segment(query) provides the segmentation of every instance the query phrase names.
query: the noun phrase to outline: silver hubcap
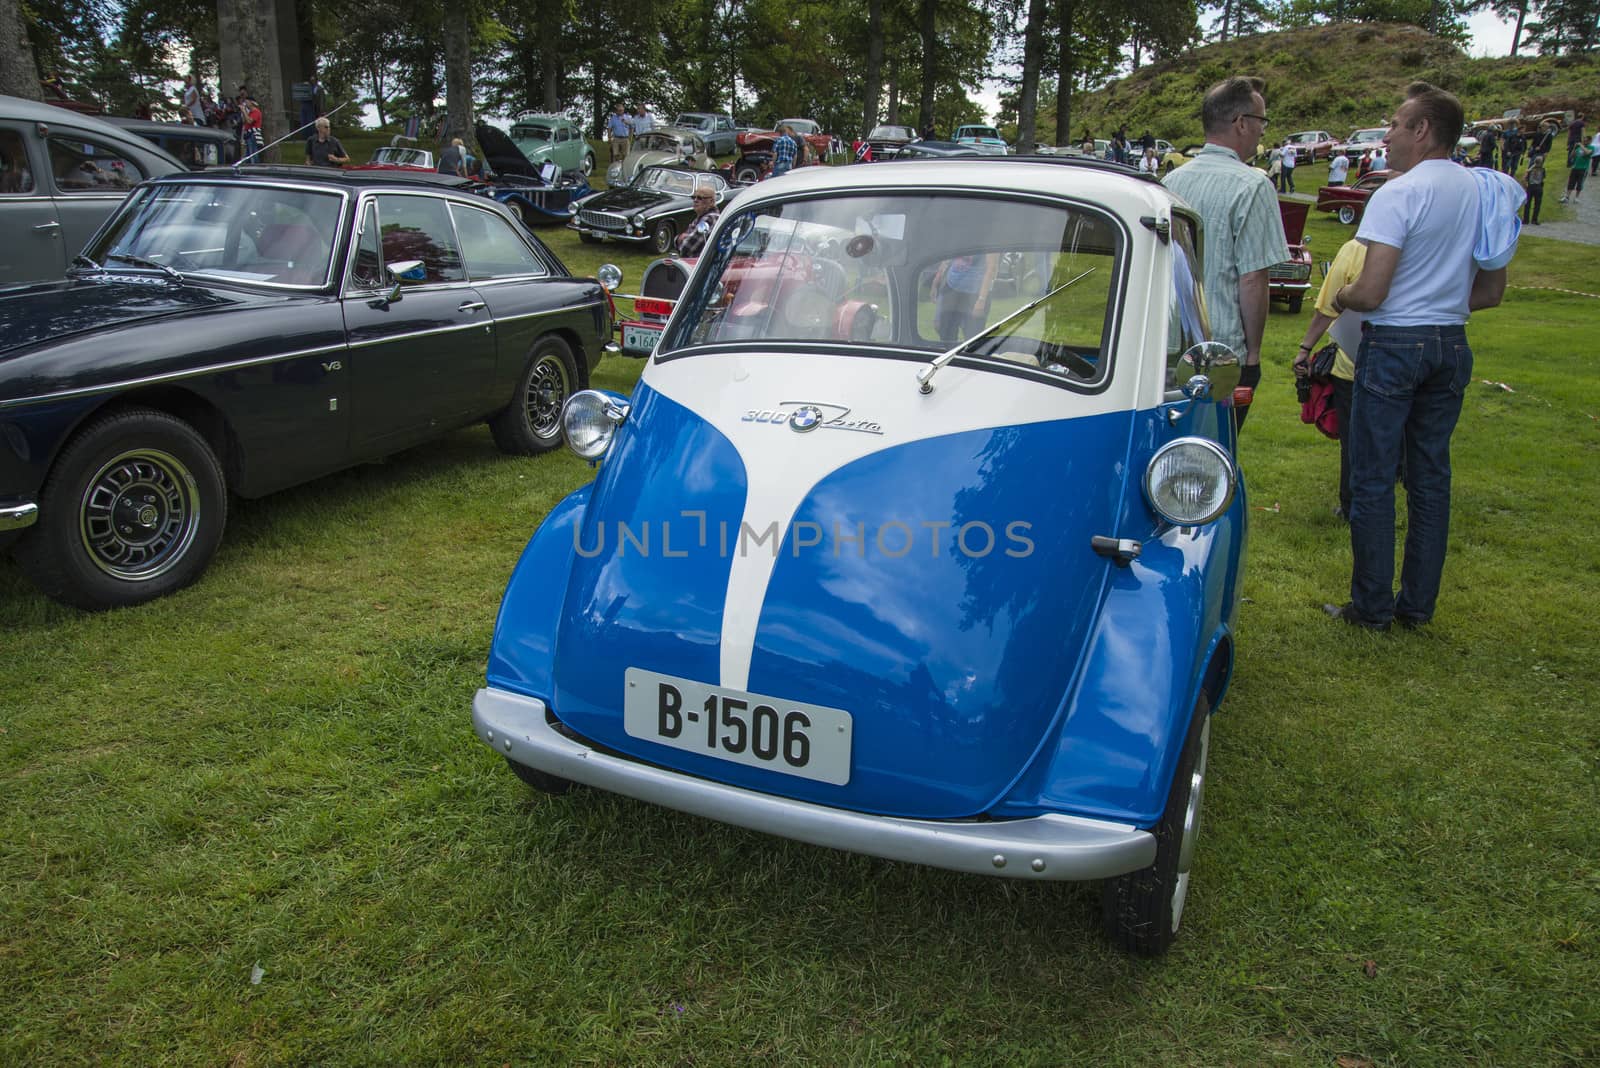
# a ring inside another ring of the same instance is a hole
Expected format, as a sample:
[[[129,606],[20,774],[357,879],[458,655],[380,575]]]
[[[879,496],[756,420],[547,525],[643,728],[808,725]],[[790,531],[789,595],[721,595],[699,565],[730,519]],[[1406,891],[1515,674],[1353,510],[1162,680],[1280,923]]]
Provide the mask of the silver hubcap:
[[[124,581],[146,581],[165,573],[183,557],[198,531],[201,510],[196,483],[187,468],[170,454],[154,450],[133,450],[116,456],[103,465],[87,483],[80,505],[80,536],[90,559],[101,572]]]
[[[1178,873],[1172,896],[1172,930],[1178,930],[1187,893],[1194,850],[1199,831],[1209,744],[1211,722],[1208,714],[1202,728],[1199,751],[1191,777],[1189,796],[1185,810],[1177,866]]]
[[[540,358],[530,376],[526,402],[529,423],[534,433],[541,438],[548,438],[559,433],[561,411],[567,397],[571,393],[567,372],[560,359],[553,355],[547,355]]]

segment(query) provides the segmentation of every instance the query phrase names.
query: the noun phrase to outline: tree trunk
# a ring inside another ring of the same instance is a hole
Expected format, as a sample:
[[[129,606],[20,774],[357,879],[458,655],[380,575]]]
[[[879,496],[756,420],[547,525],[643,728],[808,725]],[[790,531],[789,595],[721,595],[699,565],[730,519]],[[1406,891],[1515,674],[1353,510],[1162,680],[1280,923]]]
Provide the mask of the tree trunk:
[[[1233,13],[1233,7],[1235,0],[1224,0],[1221,19],[1221,33],[1220,40],[1226,42],[1229,38],[1229,26]]]
[[[553,112],[560,110],[560,73],[557,52],[553,42],[546,42],[546,47],[540,48],[541,104],[544,111]]]
[[[868,0],[868,43],[865,76],[865,95],[862,124],[862,138],[867,137],[876,124],[879,111],[884,43],[882,16],[882,0]]]
[[[1030,151],[1038,139],[1036,135],[1037,102],[1040,71],[1042,60],[1045,0],[1030,0],[1024,35],[1024,57],[1019,105],[1018,152]],[[1063,143],[1062,129],[1058,126],[1055,143]]]
[[[27,41],[20,0],[0,0],[0,93],[36,101],[42,100],[40,78],[34,57]]]
[[[1136,34],[1131,40],[1132,54],[1132,64],[1131,69],[1136,71],[1140,68],[1141,62],[1141,40]]]
[[[937,83],[937,69],[935,17],[935,0],[920,0],[919,22],[922,51],[922,81],[919,105],[919,129],[927,129],[933,126],[935,95]]]
[[[1513,39],[1509,54],[1512,58],[1517,56],[1527,10],[1527,0],[1521,0],[1518,7]]]
[[[387,126],[386,110],[386,88],[383,65],[378,63],[371,68],[370,77],[373,93],[374,106],[377,112],[379,127]]]
[[[885,121],[889,125],[900,125],[899,62],[899,56],[896,52],[889,59],[889,70],[887,90],[887,109]]]
[[[287,134],[286,96],[278,37],[279,16],[277,0],[217,0],[218,39],[221,44],[221,72],[218,89],[226,93],[237,92],[237,85],[247,85],[262,114],[262,145],[270,145]],[[262,154],[261,162],[278,162],[277,150]]]
[[[1058,138],[1064,134],[1070,137],[1070,121],[1071,99],[1075,74],[1072,36],[1075,4],[1072,0],[1060,0],[1060,27],[1058,61],[1058,82],[1056,116]]]
[[[471,72],[471,41],[472,25],[470,9],[463,3],[457,2],[446,9],[443,28],[445,67],[447,123],[443,138],[447,146],[454,137],[459,137],[469,144],[473,136],[473,106]]]

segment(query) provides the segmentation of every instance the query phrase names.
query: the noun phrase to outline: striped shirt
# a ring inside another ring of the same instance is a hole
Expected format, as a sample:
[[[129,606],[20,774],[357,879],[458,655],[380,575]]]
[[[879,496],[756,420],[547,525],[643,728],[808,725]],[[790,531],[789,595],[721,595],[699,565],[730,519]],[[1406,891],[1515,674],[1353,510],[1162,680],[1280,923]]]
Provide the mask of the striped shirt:
[[[1242,357],[1246,353],[1244,328],[1239,301],[1239,277],[1288,260],[1289,255],[1273,184],[1263,171],[1244,165],[1233,150],[1209,142],[1193,160],[1168,174],[1162,183],[1193,206],[1203,222],[1204,288],[1213,338],[1230,346]]]

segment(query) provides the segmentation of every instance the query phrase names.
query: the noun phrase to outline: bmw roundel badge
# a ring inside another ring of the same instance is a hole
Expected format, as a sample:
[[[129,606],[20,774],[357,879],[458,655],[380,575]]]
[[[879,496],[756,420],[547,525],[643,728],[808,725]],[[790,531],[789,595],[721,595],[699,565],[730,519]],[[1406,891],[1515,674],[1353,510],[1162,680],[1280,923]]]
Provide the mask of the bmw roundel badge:
[[[824,420],[824,415],[821,409],[814,405],[804,405],[793,412],[789,419],[789,424],[792,430],[803,433],[813,430],[822,424]]]

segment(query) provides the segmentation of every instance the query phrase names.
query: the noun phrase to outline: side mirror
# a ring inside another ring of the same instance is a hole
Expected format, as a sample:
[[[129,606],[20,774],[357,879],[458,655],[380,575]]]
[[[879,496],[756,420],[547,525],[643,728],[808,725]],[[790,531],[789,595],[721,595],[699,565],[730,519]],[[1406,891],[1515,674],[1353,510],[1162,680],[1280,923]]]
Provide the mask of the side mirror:
[[[1202,377],[1209,386],[1209,392],[1211,397],[1231,397],[1241,378],[1241,366],[1239,357],[1224,343],[1213,341],[1204,341],[1196,344],[1186,351],[1180,359],[1180,367],[1189,368],[1195,377]],[[1189,387],[1196,385],[1191,379],[1185,390],[1186,395],[1194,396]]]
[[[384,272],[385,282],[389,288],[379,297],[370,302],[374,306],[384,306],[401,300],[403,281],[424,281],[426,276],[423,263],[419,260],[406,260],[387,265]]]

